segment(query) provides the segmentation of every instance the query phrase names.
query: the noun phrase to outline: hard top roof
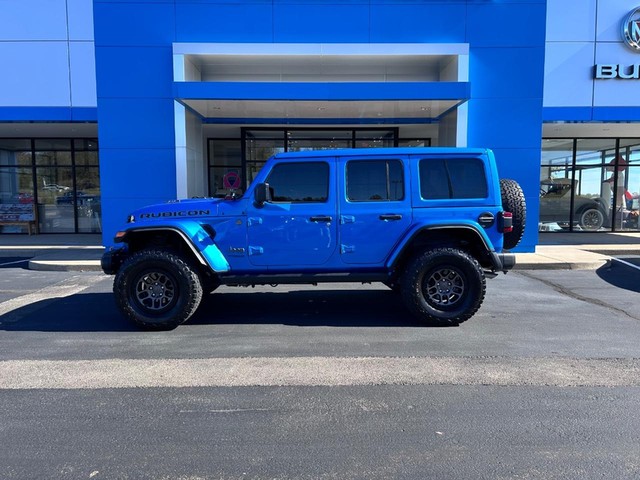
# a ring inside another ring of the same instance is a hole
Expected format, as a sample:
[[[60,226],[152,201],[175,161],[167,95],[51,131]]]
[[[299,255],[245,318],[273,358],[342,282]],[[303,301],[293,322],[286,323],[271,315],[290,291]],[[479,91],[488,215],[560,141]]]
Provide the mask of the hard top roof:
[[[479,156],[487,153],[488,149],[478,148],[433,147],[397,147],[395,148],[362,148],[346,149],[324,150],[313,150],[297,152],[285,152],[274,155],[274,159],[278,160],[283,159],[314,159],[326,157],[332,157],[383,156],[387,157],[391,156],[406,155],[436,156],[440,155]]]

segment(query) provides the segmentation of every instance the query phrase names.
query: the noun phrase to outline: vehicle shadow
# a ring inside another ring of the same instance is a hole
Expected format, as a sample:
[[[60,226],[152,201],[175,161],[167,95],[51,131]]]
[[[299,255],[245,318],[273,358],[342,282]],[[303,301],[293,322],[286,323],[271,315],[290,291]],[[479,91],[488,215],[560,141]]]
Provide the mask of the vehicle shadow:
[[[398,295],[389,290],[351,290],[347,291],[329,290],[305,290],[281,292],[267,292],[235,289],[227,292],[207,295],[196,314],[179,329],[184,330],[197,325],[256,325],[275,324],[305,327],[423,327],[424,325],[407,311]],[[87,293],[33,303],[0,316],[0,331],[87,332],[135,332],[139,330],[122,316],[115,306],[112,293]]]
[[[637,270],[625,265],[625,264],[612,260],[605,265],[596,270],[596,274],[603,280],[616,287],[638,293],[640,293],[640,277]]]

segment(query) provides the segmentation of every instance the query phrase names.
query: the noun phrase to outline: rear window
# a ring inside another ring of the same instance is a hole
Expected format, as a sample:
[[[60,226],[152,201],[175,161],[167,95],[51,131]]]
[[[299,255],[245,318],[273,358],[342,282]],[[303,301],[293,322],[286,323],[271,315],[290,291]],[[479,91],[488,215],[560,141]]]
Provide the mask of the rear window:
[[[484,163],[479,159],[470,158],[466,159],[455,158],[457,159],[424,159],[419,162],[420,186],[420,191],[422,199],[457,199],[486,198],[488,193]]]

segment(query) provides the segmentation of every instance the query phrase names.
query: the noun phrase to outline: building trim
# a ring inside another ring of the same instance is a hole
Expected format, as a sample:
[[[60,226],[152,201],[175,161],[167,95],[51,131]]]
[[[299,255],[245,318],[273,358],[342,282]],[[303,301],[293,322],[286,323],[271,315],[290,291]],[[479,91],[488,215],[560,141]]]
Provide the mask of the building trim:
[[[0,107],[0,122],[97,122],[97,107]]]
[[[545,107],[543,110],[543,122],[552,122],[556,121],[573,122],[633,122],[640,121],[640,107]]]

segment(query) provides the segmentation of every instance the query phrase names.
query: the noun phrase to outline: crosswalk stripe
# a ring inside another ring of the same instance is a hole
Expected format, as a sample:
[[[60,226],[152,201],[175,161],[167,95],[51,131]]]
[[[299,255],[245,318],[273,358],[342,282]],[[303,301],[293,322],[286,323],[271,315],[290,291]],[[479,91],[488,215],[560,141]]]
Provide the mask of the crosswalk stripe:
[[[382,385],[386,384],[544,386],[568,387],[587,386],[617,387],[622,386],[640,386],[640,359],[523,358],[487,357],[252,357],[246,358],[166,359],[126,359],[55,361],[51,360],[12,360],[0,361],[0,389],[84,389],[150,387],[212,387]]]
[[[18,320],[15,315],[15,311],[21,308],[46,300],[61,298],[76,294],[105,279],[107,277],[95,275],[93,276],[75,276],[58,283],[27,294],[10,299],[0,303],[0,325],[14,322]]]

